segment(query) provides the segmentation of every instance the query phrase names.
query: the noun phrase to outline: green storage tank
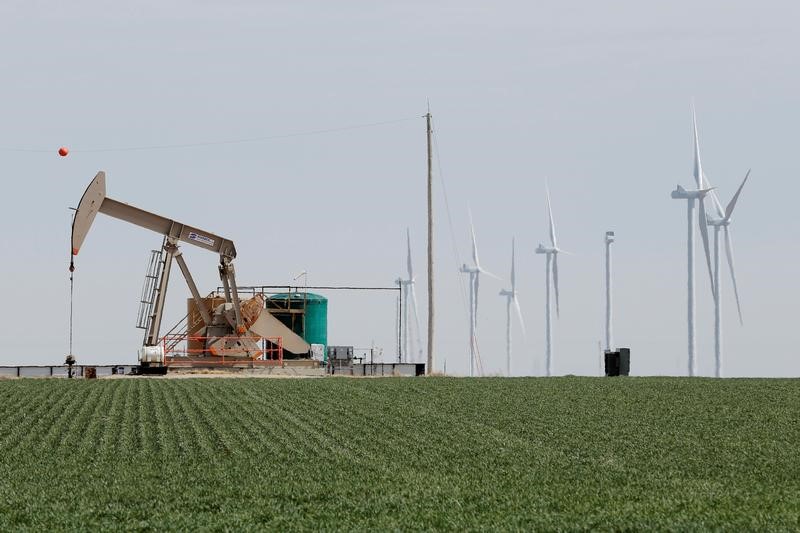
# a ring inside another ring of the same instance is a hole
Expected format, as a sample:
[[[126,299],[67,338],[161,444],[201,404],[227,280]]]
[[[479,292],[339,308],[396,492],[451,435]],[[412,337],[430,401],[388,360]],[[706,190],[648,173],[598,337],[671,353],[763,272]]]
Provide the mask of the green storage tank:
[[[321,344],[327,347],[327,298],[318,294],[293,292],[294,293],[282,293],[269,296],[266,300],[267,309],[282,322],[310,344]],[[304,310],[304,314],[297,312]]]

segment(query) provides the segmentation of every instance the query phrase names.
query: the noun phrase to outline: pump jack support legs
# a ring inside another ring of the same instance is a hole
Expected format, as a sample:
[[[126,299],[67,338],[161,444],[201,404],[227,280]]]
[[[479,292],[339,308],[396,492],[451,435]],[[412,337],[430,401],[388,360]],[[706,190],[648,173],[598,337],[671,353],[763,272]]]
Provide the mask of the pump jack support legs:
[[[192,295],[205,326],[209,326],[212,321],[211,315],[205,305],[187,266],[180,250],[175,246],[174,258],[178,264]]]
[[[159,284],[158,295],[151,318],[151,324],[145,346],[156,346],[159,341],[159,332],[165,298],[170,274],[172,259],[176,261],[186,281],[205,326],[211,325],[212,320],[211,316],[205,305],[181,252],[178,247],[175,239],[167,237],[163,245],[164,255],[164,266]]]
[[[233,303],[236,322],[236,330],[239,335],[244,333],[244,326],[241,314],[240,301],[238,295],[238,290],[235,279],[235,269],[229,258],[223,256],[220,260],[219,271],[225,294],[226,302]]]

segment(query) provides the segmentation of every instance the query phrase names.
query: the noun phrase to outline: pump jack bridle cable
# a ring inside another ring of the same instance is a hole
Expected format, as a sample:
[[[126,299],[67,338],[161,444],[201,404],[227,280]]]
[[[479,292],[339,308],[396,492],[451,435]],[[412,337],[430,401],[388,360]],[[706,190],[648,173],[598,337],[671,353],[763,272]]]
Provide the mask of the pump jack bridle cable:
[[[74,256],[72,253],[72,248],[70,248],[69,280],[70,284],[70,289],[69,302],[70,306],[69,313],[69,350],[68,354],[71,358],[73,354],[73,311],[74,289],[74,272],[75,268],[74,261]],[[77,210],[73,210],[72,223],[74,226],[74,217]]]
[[[73,352],[73,306],[74,284],[74,279],[73,275],[74,271],[74,263],[71,258],[69,268],[70,274],[69,278],[70,282],[70,304],[69,327],[69,354],[71,355]]]

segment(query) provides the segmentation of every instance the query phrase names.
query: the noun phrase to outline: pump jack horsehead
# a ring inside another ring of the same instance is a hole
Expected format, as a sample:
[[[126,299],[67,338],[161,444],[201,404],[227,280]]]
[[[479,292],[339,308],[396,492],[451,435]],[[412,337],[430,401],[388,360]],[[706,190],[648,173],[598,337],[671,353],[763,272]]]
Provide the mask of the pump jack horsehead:
[[[261,338],[281,337],[284,348],[294,353],[307,353],[310,346],[264,309],[263,296],[257,295],[243,302],[239,299],[233,262],[236,257],[236,250],[233,242],[204,230],[183,224],[112,199],[106,196],[105,172],[99,171],[84,193],[75,214],[72,229],[72,256],[77,255],[98,212],[150,230],[163,235],[163,260],[160,277],[149,317],[143,348],[140,352],[140,362],[143,367],[162,367],[165,356],[159,333],[172,260],[178,264],[202,319],[202,325],[198,336],[204,339],[203,355],[209,357],[222,356],[255,360],[264,353],[258,342]],[[219,254],[220,262],[218,268],[224,291],[225,302],[210,310],[200,294],[178,246],[179,241]]]

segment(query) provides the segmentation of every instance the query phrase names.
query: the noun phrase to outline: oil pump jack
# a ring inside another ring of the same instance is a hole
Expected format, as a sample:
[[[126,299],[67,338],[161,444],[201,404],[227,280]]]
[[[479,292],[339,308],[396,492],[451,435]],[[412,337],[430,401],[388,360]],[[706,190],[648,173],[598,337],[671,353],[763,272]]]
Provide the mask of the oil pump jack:
[[[166,371],[164,347],[159,335],[172,260],[177,263],[192,295],[203,322],[200,336],[205,344],[201,355],[212,358],[223,354],[229,358],[255,359],[264,354],[259,342],[260,338],[280,336],[292,353],[305,353],[311,348],[308,344],[264,309],[264,298],[258,294],[243,302],[239,299],[233,262],[236,256],[236,249],[232,241],[201,229],[184,224],[115,200],[106,196],[106,173],[100,170],[85,190],[74,216],[72,228],[72,256],[77,255],[97,214],[101,213],[150,230],[163,235],[161,262],[154,288],[154,298],[147,317],[145,338],[139,353],[140,368],[144,371]],[[210,310],[200,294],[179,248],[178,243],[186,243],[219,254],[218,270],[224,292],[224,302]]]

